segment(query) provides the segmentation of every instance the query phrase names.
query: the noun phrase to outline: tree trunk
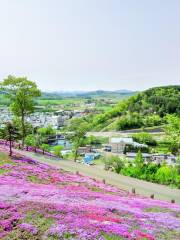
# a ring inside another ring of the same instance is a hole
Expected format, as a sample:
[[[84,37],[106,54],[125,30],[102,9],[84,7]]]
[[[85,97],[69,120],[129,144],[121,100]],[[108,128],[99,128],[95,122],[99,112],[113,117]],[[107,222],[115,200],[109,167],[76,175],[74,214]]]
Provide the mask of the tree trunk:
[[[9,156],[12,156],[12,141],[10,139],[9,144]]]
[[[22,131],[22,145],[24,148],[25,134],[25,125],[24,118],[24,114],[23,112],[21,117]]]
[[[78,150],[76,148],[75,152],[74,161],[75,163],[77,159],[77,156]]]

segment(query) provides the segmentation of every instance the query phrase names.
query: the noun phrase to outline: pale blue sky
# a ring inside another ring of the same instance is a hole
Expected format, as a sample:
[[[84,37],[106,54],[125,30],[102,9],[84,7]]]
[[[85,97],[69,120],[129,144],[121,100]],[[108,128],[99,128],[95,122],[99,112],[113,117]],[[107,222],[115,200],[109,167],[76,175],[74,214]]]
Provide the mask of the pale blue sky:
[[[13,74],[19,76],[25,75],[30,79],[36,81],[39,87],[44,90],[84,90],[105,89],[109,90],[118,89],[125,89],[140,90],[154,86],[172,84],[180,84],[180,0],[0,0],[0,81],[9,74]]]

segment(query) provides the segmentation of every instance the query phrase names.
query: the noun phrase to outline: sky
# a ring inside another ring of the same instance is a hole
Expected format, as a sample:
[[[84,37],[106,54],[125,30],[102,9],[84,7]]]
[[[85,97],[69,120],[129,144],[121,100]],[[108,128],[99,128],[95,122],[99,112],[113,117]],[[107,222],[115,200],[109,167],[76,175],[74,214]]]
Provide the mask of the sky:
[[[94,90],[98,89],[111,90],[127,89],[134,90],[141,90],[156,86],[180,84],[180,0],[0,0],[0,80],[3,80],[7,75],[24,76],[31,80],[35,81],[41,90],[54,91]]]

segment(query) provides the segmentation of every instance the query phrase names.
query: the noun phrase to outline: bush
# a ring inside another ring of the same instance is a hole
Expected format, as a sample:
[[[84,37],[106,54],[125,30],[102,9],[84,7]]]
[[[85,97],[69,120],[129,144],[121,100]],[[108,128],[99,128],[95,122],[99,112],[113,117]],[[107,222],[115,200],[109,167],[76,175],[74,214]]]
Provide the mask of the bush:
[[[107,170],[111,169],[117,173],[120,173],[123,168],[125,164],[124,161],[126,159],[121,158],[117,156],[110,156],[112,157],[105,158],[104,161],[105,165],[105,169]]]
[[[164,165],[160,167],[157,171],[155,175],[155,179],[158,183],[170,185],[168,184],[176,184],[176,179],[177,173],[175,168],[173,167],[171,167]]]
[[[150,146],[156,146],[157,144],[156,140],[154,139],[153,139],[152,135],[146,132],[142,132],[140,133],[136,133],[132,135],[133,140],[137,142],[142,144],[146,144]]]
[[[62,157],[61,152],[61,150],[64,148],[61,146],[54,146],[53,149],[53,153],[55,156]]]
[[[142,120],[139,114],[135,113],[134,114],[130,114],[121,116],[117,122],[116,126],[116,130],[126,130],[136,128],[138,128],[142,126]]]

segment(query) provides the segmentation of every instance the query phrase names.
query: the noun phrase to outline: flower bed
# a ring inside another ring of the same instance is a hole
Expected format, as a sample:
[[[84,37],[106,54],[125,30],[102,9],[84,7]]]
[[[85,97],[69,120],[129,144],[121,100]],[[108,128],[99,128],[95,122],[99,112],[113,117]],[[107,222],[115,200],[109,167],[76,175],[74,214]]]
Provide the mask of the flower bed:
[[[134,195],[94,180],[90,178],[70,173],[38,162],[32,159],[18,155],[13,155],[12,159],[0,165],[0,196],[0,239],[7,240],[31,239],[36,240],[42,239],[55,240],[59,239],[100,240],[134,239],[138,240],[142,239],[169,239],[173,240],[180,239],[180,206],[162,201],[145,198]],[[0,151],[6,151],[2,147]]]
[[[22,147],[21,145],[21,150],[32,152],[34,152],[48,156],[54,157],[58,157],[53,154],[49,152],[45,151],[42,150],[42,149],[35,147],[30,146],[26,146]],[[9,146],[10,145],[9,141],[8,141],[1,139],[0,140],[0,145],[6,149],[7,151]],[[14,149],[19,149],[19,145],[20,147],[19,143],[13,142],[12,145]]]

